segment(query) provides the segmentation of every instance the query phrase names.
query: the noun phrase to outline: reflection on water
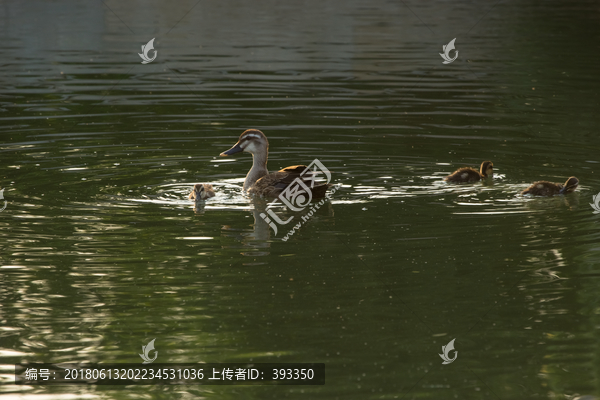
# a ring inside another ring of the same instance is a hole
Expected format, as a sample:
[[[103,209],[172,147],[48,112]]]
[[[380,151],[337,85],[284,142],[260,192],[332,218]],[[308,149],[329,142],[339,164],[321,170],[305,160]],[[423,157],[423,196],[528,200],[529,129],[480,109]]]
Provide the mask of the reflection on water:
[[[0,11],[0,78],[1,186],[7,207],[0,215],[0,379],[7,384],[15,362],[139,362],[140,347],[155,337],[160,362],[326,362],[327,384],[321,387],[244,387],[243,398],[567,398],[599,394],[597,362],[599,216],[589,205],[600,186],[594,172],[598,163],[596,51],[598,11],[594,2],[454,4],[438,2],[414,5],[377,2],[370,5],[327,1],[318,5],[214,2],[145,5],[111,2],[85,5],[66,1],[6,3]],[[321,159],[341,188],[285,241],[303,214],[275,208],[281,219],[295,218],[276,232],[262,217],[268,202],[241,195],[249,160],[218,157],[247,128],[261,129],[270,137],[270,169]],[[131,398],[240,398],[240,388],[170,387],[18,387],[2,384],[0,399]],[[551,198],[522,197],[519,193],[537,179],[561,182],[573,174],[583,182],[575,193]],[[460,166],[477,165],[486,158],[494,161],[495,179],[472,184],[448,184],[442,179]],[[198,181],[213,184],[217,195],[196,208],[187,195]],[[158,56],[153,63],[141,66],[137,51],[154,36]],[[440,349],[454,338],[459,357],[450,365],[441,366]],[[453,37],[460,57],[444,66],[438,52]]]

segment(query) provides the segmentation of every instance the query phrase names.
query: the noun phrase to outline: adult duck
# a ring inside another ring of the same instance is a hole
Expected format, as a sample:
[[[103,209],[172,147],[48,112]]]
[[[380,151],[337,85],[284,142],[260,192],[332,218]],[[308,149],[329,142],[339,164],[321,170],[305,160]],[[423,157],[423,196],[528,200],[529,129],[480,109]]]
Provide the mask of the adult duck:
[[[475,182],[493,176],[493,163],[490,161],[484,161],[480,167],[480,172],[474,169],[469,167],[460,168],[450,175],[445,178],[445,181],[449,182],[458,183]]]
[[[306,171],[308,167],[304,165],[299,165],[287,167],[277,172],[269,173],[267,169],[268,150],[269,144],[267,138],[260,130],[254,129],[248,129],[241,134],[237,143],[230,149],[221,153],[220,156],[227,156],[241,152],[247,152],[253,155],[253,164],[244,181],[243,190],[250,195],[265,197],[277,197],[299,177],[305,188],[309,188],[313,198],[320,198],[324,197],[326,192],[332,185],[328,183],[315,183],[315,174],[312,170]]]
[[[559,194],[567,194],[573,192],[577,187],[580,181],[575,177],[573,176],[568,178],[564,185],[559,183],[554,183],[547,181],[539,181],[532,184],[528,188],[521,192],[522,195],[528,194],[536,196],[553,196]]]

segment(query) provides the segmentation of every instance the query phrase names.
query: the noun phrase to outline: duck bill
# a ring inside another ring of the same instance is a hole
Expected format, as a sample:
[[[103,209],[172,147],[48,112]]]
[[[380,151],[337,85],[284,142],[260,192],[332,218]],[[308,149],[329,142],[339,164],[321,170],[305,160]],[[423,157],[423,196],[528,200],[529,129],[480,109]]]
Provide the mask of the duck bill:
[[[559,192],[559,194],[564,194],[569,193],[573,191],[577,188],[578,185],[576,184],[572,185],[571,185],[563,187]]]
[[[239,142],[233,146],[233,147],[228,150],[221,153],[220,156],[226,156],[241,152],[243,151],[242,147],[241,147]]]

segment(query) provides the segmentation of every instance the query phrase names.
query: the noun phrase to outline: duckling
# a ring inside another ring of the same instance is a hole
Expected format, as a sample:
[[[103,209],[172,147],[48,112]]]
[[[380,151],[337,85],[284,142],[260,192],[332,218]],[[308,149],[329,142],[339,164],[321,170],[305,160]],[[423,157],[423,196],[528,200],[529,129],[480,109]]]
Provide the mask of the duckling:
[[[461,168],[457,170],[453,173],[445,178],[445,181],[449,182],[458,183],[473,182],[481,180],[489,177],[493,177],[493,163],[490,161],[485,161],[481,164],[479,172],[472,168],[468,167]]]
[[[313,198],[319,198],[324,197],[327,190],[334,185],[326,183],[320,183],[316,184],[314,181],[315,174],[309,171],[304,173],[308,167],[304,165],[297,165],[284,168],[277,172],[269,173],[267,169],[268,149],[269,144],[267,138],[260,130],[254,129],[248,129],[241,134],[237,143],[230,149],[221,153],[220,156],[226,156],[241,152],[247,152],[253,155],[253,164],[245,179],[243,187],[243,191],[251,195],[266,197],[278,197],[296,178],[300,178],[311,190]]]
[[[215,196],[215,193],[211,184],[196,184],[192,192],[190,193],[188,198],[196,201],[197,202],[202,201]]]
[[[536,196],[553,196],[557,194],[567,194],[572,192],[578,187],[579,181],[576,177],[572,176],[567,179],[564,185],[559,183],[554,183],[547,181],[540,181],[536,182],[531,185],[526,189],[521,192],[522,195],[529,194]]]

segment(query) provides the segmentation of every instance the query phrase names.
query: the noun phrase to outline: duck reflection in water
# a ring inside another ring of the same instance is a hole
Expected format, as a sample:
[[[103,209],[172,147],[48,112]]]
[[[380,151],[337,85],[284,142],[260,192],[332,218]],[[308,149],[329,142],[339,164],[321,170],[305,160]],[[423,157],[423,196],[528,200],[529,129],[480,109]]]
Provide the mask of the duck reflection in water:
[[[335,215],[330,201],[326,201],[317,209],[314,207],[307,207],[307,210],[302,212],[293,212],[285,207],[281,207],[273,208],[265,199],[255,198],[251,200],[253,206],[250,211],[253,217],[253,222],[250,229],[242,229],[238,226],[224,225],[222,229],[225,236],[233,237],[240,241],[243,246],[243,250],[241,254],[248,256],[262,256],[270,254],[265,250],[269,248],[273,240],[277,241],[281,240],[286,241],[290,239],[300,230],[309,223],[315,221],[323,222],[323,217],[328,220]],[[276,224],[274,229],[275,222],[271,217],[276,212],[277,219],[288,223],[282,225]]]

